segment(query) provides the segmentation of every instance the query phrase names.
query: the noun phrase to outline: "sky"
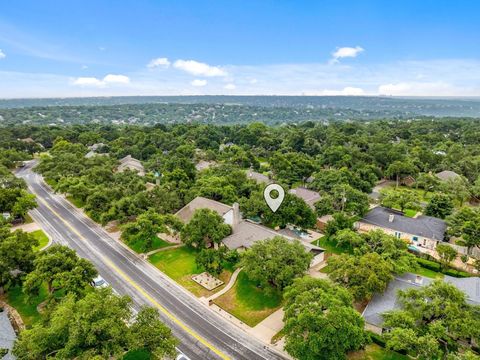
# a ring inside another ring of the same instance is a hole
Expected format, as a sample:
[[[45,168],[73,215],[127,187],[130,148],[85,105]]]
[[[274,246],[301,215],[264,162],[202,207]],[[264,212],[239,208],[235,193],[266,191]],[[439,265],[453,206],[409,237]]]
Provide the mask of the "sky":
[[[437,1],[425,0],[325,0],[321,1],[293,0],[193,0],[189,1],[135,0],[30,1],[17,0],[0,2],[0,98],[102,96],[133,95],[345,95],[440,96],[480,96],[480,2],[475,0]]]

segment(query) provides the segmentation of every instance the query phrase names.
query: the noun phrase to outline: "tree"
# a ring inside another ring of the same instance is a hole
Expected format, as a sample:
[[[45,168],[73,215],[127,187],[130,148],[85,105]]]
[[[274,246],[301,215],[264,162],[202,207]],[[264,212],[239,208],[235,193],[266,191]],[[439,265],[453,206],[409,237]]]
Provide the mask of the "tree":
[[[369,205],[368,195],[346,184],[334,186],[331,192],[322,195],[322,199],[314,205],[318,216],[321,216],[338,212],[343,212],[351,216],[363,216],[368,211]]]
[[[189,223],[182,228],[181,235],[182,242],[189,246],[193,246],[199,248],[204,248],[213,244],[218,244],[227,236],[231,234],[231,227],[227,224],[225,224],[223,218],[217,213],[209,209],[197,209],[194,213]]]
[[[396,181],[396,185],[398,188],[399,184],[399,181],[402,177],[410,175],[415,175],[417,171],[417,170],[414,164],[409,160],[402,160],[404,161],[397,160],[399,161],[395,161],[391,164],[390,164],[385,173],[387,176],[391,177],[395,177]]]
[[[470,197],[471,193],[470,192],[468,181],[463,177],[458,177],[442,182],[440,187],[443,192],[450,195],[461,207],[465,201],[467,201]]]
[[[467,246],[469,252],[474,247],[480,247],[480,216],[474,220],[470,220],[465,222],[462,228],[462,237],[466,246]]]
[[[357,232],[350,229],[343,229],[338,231],[335,235],[332,236],[332,239],[338,243],[336,244],[340,247],[352,249],[362,246],[365,242],[364,238]]]
[[[281,292],[285,287],[291,284],[295,278],[303,275],[308,269],[313,256],[305,251],[305,247],[298,241],[291,242],[280,236],[275,236],[274,238],[255,242],[243,255],[241,262],[244,271],[250,280],[257,282],[260,286],[266,289],[273,289]]]
[[[403,189],[398,189],[391,191],[385,190],[381,191],[381,205],[391,208],[399,208],[403,212],[407,208],[417,210],[421,209],[418,198],[414,192],[409,190]]]
[[[24,190],[21,190],[20,197],[18,197],[16,202],[12,209],[12,215],[15,217],[19,217],[24,218],[29,210],[35,208],[37,205],[35,198],[35,195],[31,194],[30,194]]]
[[[344,229],[348,229],[352,230],[355,219],[343,213],[336,213],[332,215],[333,219],[327,222],[325,233],[327,236],[331,236],[335,234],[339,231]]]
[[[224,268],[223,263],[225,259],[226,255],[226,248],[222,246],[218,250],[214,249],[203,249],[198,253],[196,255],[195,260],[198,268],[202,268],[207,272],[212,275],[216,276],[220,275]]]
[[[22,278],[16,275],[19,272],[22,276],[32,270],[34,266],[33,263],[35,258],[35,254],[33,248],[38,245],[38,241],[32,235],[19,230],[12,232],[11,233],[9,225],[2,225],[0,229],[0,296],[5,289]]]
[[[439,185],[440,184],[440,180],[436,176],[431,174],[432,173],[421,173],[417,178],[415,184],[416,188],[421,187],[424,191],[424,195],[425,195],[429,192],[433,192]]]
[[[432,196],[427,205],[425,209],[425,214],[429,216],[437,217],[443,219],[444,219],[451,214],[454,208],[454,205],[451,199],[447,194],[437,193]]]
[[[447,269],[452,261],[456,258],[457,254],[456,250],[450,246],[446,244],[438,244],[435,249],[437,252],[440,258],[440,262],[442,266],[443,269]]]
[[[330,282],[330,281],[305,277],[296,280],[285,291],[284,297],[286,301],[284,308],[285,313],[284,318],[285,326],[284,330],[286,338],[285,350],[296,359],[306,360],[326,359],[345,359],[347,351],[358,350],[368,341],[364,329],[364,321],[360,314],[352,307],[352,297],[345,289]]]
[[[401,305],[401,309],[388,312],[382,315],[385,320],[383,326],[391,330],[384,335],[387,342],[387,347],[398,351],[403,350],[407,351],[413,356],[419,359],[445,358],[449,353],[460,353],[472,343],[477,343],[480,339],[480,318],[479,313],[480,307],[468,304],[465,293],[458,289],[454,285],[441,281],[436,281],[426,286],[404,290],[399,290],[398,299]]]
[[[24,330],[20,335],[14,346],[13,353],[19,359],[40,359],[53,357],[63,359],[120,358],[127,350],[146,349],[152,353],[154,359],[162,359],[168,356],[174,356],[177,342],[173,337],[170,329],[160,322],[158,311],[151,308],[142,308],[134,319],[131,309],[131,300],[127,297],[121,297],[114,295],[111,289],[105,288],[88,293],[84,298],[77,300],[71,294],[66,296],[52,311],[47,313],[44,322],[34,325],[32,329]]]
[[[328,264],[330,269],[329,278],[333,281],[346,287],[352,294],[355,300],[360,301],[371,298],[377,292],[383,292],[386,288],[388,284],[393,278],[392,274],[393,268],[390,262],[384,260],[378,253],[368,253],[361,256],[356,256],[345,254],[328,258]]]
[[[39,254],[33,263],[34,267],[33,271],[28,274],[23,285],[24,292],[30,296],[37,295],[43,283],[47,282],[48,292],[51,296],[56,291],[62,289],[67,293],[71,293],[78,295],[84,293],[86,287],[93,279],[97,275],[97,271],[89,261],[78,257],[75,251],[61,245],[54,245]]]

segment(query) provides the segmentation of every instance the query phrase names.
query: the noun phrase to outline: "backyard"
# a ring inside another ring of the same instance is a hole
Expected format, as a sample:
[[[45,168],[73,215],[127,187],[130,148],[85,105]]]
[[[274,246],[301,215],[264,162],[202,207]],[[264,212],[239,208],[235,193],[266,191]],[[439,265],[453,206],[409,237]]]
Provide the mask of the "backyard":
[[[282,295],[279,293],[268,294],[263,290],[257,287],[256,283],[250,281],[244,272],[240,272],[233,288],[223,295],[213,301],[215,304],[234,316],[249,326],[253,327],[281,307],[282,303]]]
[[[348,354],[347,357],[350,360],[404,360],[408,359],[408,357],[399,353],[385,349],[376,344],[371,344],[366,346],[364,350],[355,351]]]
[[[198,297],[206,296],[207,297],[222,289],[224,285],[217,288],[211,291],[207,290],[195,282],[191,279],[192,275],[198,274],[204,271],[202,269],[198,268],[195,261],[196,250],[185,246],[176,248],[163,250],[149,257],[149,261],[161,271]],[[223,271],[218,278],[227,284],[231,276],[233,270],[231,267],[223,270]]]
[[[14,287],[10,288],[6,294],[6,299],[8,303],[17,310],[27,328],[31,327],[34,324],[41,320],[41,316],[36,307],[43,302],[44,302],[47,296],[47,290],[46,286],[41,287],[39,295],[34,297],[29,301],[27,301],[27,297],[22,291],[22,289],[19,285]]]

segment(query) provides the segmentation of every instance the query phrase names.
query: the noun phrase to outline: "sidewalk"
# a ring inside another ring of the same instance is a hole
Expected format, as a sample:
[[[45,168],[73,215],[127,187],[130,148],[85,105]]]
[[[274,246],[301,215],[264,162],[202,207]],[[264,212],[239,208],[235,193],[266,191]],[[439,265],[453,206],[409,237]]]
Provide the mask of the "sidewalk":
[[[235,270],[231,277],[229,282],[223,289],[207,298],[204,300],[208,303],[212,300],[213,300],[219,297],[224,294],[231,289],[234,285],[238,276],[238,275],[242,269],[243,268],[239,268]]]

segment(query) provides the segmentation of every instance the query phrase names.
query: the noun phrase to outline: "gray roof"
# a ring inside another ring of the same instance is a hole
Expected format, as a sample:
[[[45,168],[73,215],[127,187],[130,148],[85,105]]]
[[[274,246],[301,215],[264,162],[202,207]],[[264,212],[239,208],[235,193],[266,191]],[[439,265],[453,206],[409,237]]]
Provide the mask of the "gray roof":
[[[436,174],[437,177],[441,180],[445,181],[453,179],[460,177],[460,175],[452,171],[448,170],[444,170]]]
[[[313,209],[314,209],[314,204],[320,200],[321,198],[320,194],[316,191],[310,190],[304,187],[299,187],[289,190],[289,193],[294,195],[302,199]]]
[[[221,216],[225,215],[228,211],[232,210],[232,207],[216,201],[207,198],[201,197],[197,197],[186,205],[175,214],[179,219],[185,223],[189,222],[193,216],[195,210],[200,209],[206,208],[217,212]]]
[[[401,232],[436,240],[443,241],[445,232],[447,227],[446,222],[440,219],[428,216],[422,215],[415,218],[406,217],[399,211],[383,207],[375,207],[366,214],[360,221],[361,222]],[[392,223],[389,221],[390,215],[394,215]]]
[[[201,171],[205,169],[207,169],[216,165],[216,162],[212,161],[210,161],[200,160],[195,166],[195,167],[197,171]]]
[[[123,158],[119,160],[120,164],[118,167],[118,171],[121,172],[127,169],[138,171],[140,175],[144,175],[144,168],[141,162],[130,155],[128,155]]]
[[[0,349],[7,349],[11,350],[16,339],[16,335],[8,317],[7,309],[4,309],[4,311],[0,313]],[[12,360],[16,358],[12,354],[8,353],[7,355],[2,358],[2,360]]]
[[[394,278],[388,285],[387,288],[383,294],[375,294],[365,309],[362,315],[365,319],[366,323],[381,327],[383,323],[383,319],[382,314],[390,310],[399,309],[401,305],[397,297],[398,291],[413,288],[418,288],[422,286],[430,284],[432,280],[428,278],[421,277],[417,278],[422,281],[416,283],[417,275],[409,273]]]
[[[383,294],[375,294],[365,309],[362,315],[367,323],[381,327],[383,323],[382,313],[389,311],[402,308],[397,296],[399,290],[404,290],[412,288],[417,288],[428,285],[434,280],[409,273],[407,273],[401,276],[398,276],[390,282]],[[480,305],[480,277],[457,278],[445,275],[444,281],[455,286],[467,295],[467,301],[471,304],[476,305]],[[417,282],[416,279],[421,279],[421,282]]]
[[[254,180],[258,183],[263,183],[268,184],[272,182],[270,178],[267,176],[263,174],[251,170],[247,172],[247,178],[250,179]]]

